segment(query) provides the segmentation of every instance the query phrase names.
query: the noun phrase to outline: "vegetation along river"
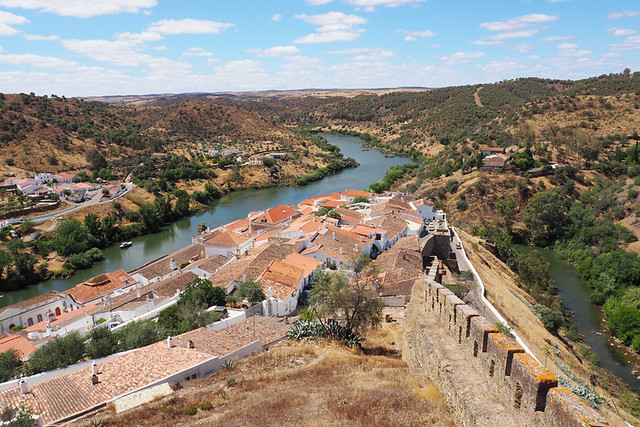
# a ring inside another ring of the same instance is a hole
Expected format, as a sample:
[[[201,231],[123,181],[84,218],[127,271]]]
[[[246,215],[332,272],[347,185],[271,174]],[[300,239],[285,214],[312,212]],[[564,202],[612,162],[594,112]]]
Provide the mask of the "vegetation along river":
[[[131,248],[122,249],[117,245],[104,249],[105,259],[87,270],[80,270],[68,279],[51,279],[18,291],[5,293],[0,300],[0,308],[52,290],[64,291],[85,280],[103,273],[122,269],[129,271],[157,258],[173,252],[190,244],[192,236],[196,234],[198,225],[204,223],[213,228],[247,216],[249,212],[268,208],[280,204],[296,204],[308,197],[351,189],[360,190],[383,178],[387,170],[392,166],[411,162],[409,158],[383,156],[380,152],[373,149],[364,151],[359,138],[347,136],[327,134],[323,136],[332,144],[338,146],[345,157],[351,157],[360,163],[360,167],[343,170],[339,173],[302,187],[275,187],[257,190],[242,191],[230,193],[212,204],[209,209],[165,227],[161,232],[134,238]]]
[[[587,283],[579,277],[574,267],[569,263],[561,258],[557,253],[545,248],[536,248],[550,265],[550,274],[561,297],[565,308],[573,313],[572,319],[576,326],[577,331],[583,338],[583,342],[590,347],[594,353],[598,355],[601,367],[611,372],[630,386],[636,391],[640,392],[640,381],[631,372],[634,368],[629,365],[629,361],[622,350],[610,343],[610,334],[602,330],[602,316],[601,307],[591,302],[590,296],[591,292]],[[534,249],[519,245],[518,250],[525,251]]]

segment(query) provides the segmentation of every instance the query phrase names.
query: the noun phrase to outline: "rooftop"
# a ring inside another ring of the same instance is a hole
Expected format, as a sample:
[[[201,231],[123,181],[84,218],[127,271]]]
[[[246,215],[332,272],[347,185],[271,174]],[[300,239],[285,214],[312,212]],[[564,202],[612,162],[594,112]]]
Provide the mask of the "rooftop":
[[[221,246],[229,246],[236,247],[252,239],[245,235],[230,231],[226,231],[212,237],[204,241],[204,245]]]
[[[21,359],[31,354],[36,351],[36,347],[25,337],[21,335],[11,335],[0,340],[0,354],[4,353],[10,350],[14,350]]]
[[[92,278],[64,292],[66,294],[70,295],[79,303],[84,304],[93,300],[101,297],[115,290],[133,285],[137,282],[128,274],[121,269],[114,272],[106,273]]]
[[[176,267],[178,267],[187,262],[192,262],[201,258],[203,254],[202,246],[198,244],[192,244],[171,254],[165,256],[142,267],[131,272],[131,274],[139,274],[149,280],[159,277],[162,277],[172,272],[171,265],[171,258],[174,259]]]

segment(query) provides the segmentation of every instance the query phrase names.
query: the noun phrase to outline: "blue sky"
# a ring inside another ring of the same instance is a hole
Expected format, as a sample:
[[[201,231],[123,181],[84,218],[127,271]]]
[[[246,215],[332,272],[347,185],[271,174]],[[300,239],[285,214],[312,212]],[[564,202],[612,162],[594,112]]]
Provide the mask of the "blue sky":
[[[629,67],[633,71],[640,70],[640,2],[631,0],[198,0],[0,0],[0,91],[6,93],[25,92],[71,96],[319,88],[369,88],[411,86],[437,87],[490,82],[526,76],[575,79],[617,72]]]

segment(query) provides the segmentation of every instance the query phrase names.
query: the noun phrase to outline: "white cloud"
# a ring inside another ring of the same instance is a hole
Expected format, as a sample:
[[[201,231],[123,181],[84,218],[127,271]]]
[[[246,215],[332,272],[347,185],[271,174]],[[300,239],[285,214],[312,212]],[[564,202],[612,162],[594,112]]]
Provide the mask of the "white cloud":
[[[530,37],[538,33],[540,31],[536,29],[528,29],[526,30],[516,31],[512,31],[504,32],[494,35],[487,36],[486,38],[490,40],[501,40],[513,38],[517,38]]]
[[[573,39],[575,37],[569,36],[549,36],[544,38],[543,37],[542,41],[565,41]]]
[[[511,48],[522,53],[526,53],[531,51],[532,49],[533,51],[534,46],[529,44],[516,44],[518,45],[511,46]]]
[[[22,25],[30,22],[27,18],[4,11],[0,11],[0,36],[11,36],[16,35],[20,32],[12,26],[14,25]]]
[[[335,0],[305,0],[305,3],[312,6],[321,5],[327,4],[332,2]]]
[[[3,55],[0,55],[0,63],[16,65],[22,65],[32,67],[59,70],[66,71],[75,70],[81,65],[76,62],[47,56],[45,56],[30,54],[7,54]]]
[[[310,24],[317,26],[316,32],[295,40],[293,43],[303,44],[312,43],[322,43],[340,41],[352,41],[357,39],[364,30],[354,27],[366,23],[366,19],[355,15],[347,15],[341,12],[328,12],[330,13],[318,15],[295,15],[295,19],[300,19]]]
[[[375,6],[396,7],[411,4],[415,4],[425,2],[428,0],[344,0],[349,4],[360,7],[365,7],[367,11],[372,11]]]
[[[405,35],[404,40],[407,41],[416,41],[418,37],[435,37],[437,34],[430,30],[419,31],[399,30],[403,34]]]
[[[589,50],[578,50],[578,45],[575,43],[563,43],[556,46],[558,50],[560,56],[564,56],[575,57],[588,55],[592,52]]]
[[[471,41],[470,44],[483,46],[496,45],[501,45],[502,43],[501,41],[497,40],[490,40],[492,41],[484,40],[473,40],[475,41]]]
[[[255,88],[256,79],[264,79],[266,76],[260,62],[253,60],[238,60],[234,61],[230,61],[223,65],[218,66],[214,68],[214,78],[221,88],[232,88],[236,90],[246,90]]]
[[[60,36],[56,35],[52,35],[46,36],[38,35],[26,34],[22,36],[27,40],[32,41],[49,41],[58,40]]]
[[[101,1],[90,0],[0,0],[0,6],[13,8],[15,7],[32,10],[39,10],[58,15],[85,18],[99,15],[114,14],[125,12],[132,13],[136,13],[143,8],[149,8],[157,5],[157,0],[99,0]]]
[[[280,22],[283,17],[283,15],[281,14],[274,14],[271,19],[276,22]]]
[[[128,33],[117,33],[113,36],[117,40],[131,42],[135,44],[147,42],[154,41],[162,40],[163,38],[160,34],[153,32],[132,33],[126,32]]]
[[[618,27],[612,27],[606,30],[609,32],[614,36],[628,36],[633,35],[637,33],[637,31],[631,29],[627,29]]]
[[[379,48],[376,48],[371,50],[368,54],[362,54],[356,55],[350,58],[350,60],[355,61],[379,61],[387,59],[396,56],[392,51]]]
[[[162,34],[168,34],[172,35],[183,34],[218,34],[234,26],[234,24],[228,23],[224,23],[208,20],[200,20],[187,18],[179,20],[171,19],[167,19],[152,23],[149,27],[147,31]]]
[[[636,11],[627,10],[623,11],[614,11],[606,17],[611,18],[618,18],[635,17],[640,16],[640,11]]]
[[[189,48],[183,52],[182,51],[182,56],[185,57],[208,57],[213,56],[213,53],[207,51],[201,48],[195,47],[191,47],[193,48]]]
[[[448,56],[441,56],[440,59],[445,62],[457,63],[464,62],[468,62],[472,59],[480,58],[485,56],[485,52],[457,52],[453,54]]]
[[[628,37],[621,43],[611,44],[609,46],[612,51],[623,51],[640,50],[640,35]]]
[[[556,21],[559,17],[543,14],[531,14],[511,19],[505,21],[501,21],[481,23],[479,27],[494,31],[511,31],[527,27],[530,24],[542,23]]]
[[[489,73],[512,73],[517,71],[521,71],[526,69],[525,65],[519,63],[514,61],[496,60],[497,61],[492,61],[482,67],[482,71]]]
[[[257,56],[262,57],[276,57],[284,55],[290,55],[295,54],[300,52],[300,49],[294,46],[288,45],[290,46],[276,46],[266,49],[249,49],[248,52],[256,53]]]

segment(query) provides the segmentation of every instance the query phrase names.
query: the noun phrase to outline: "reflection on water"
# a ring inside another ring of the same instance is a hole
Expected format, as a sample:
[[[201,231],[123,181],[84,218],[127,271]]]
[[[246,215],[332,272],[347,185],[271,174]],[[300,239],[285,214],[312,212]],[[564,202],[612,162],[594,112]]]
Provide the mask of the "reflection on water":
[[[566,309],[574,313],[571,319],[576,325],[578,333],[583,336],[583,342],[590,347],[598,356],[600,360],[600,366],[612,372],[635,390],[640,392],[640,381],[631,373],[631,369],[622,351],[608,342],[608,333],[602,331],[602,315],[601,308],[591,302],[589,286],[579,277],[574,267],[569,263],[563,260],[553,251],[543,248],[536,248],[551,266],[550,271],[551,277],[554,281]],[[518,245],[518,251],[531,251],[533,248]]]

